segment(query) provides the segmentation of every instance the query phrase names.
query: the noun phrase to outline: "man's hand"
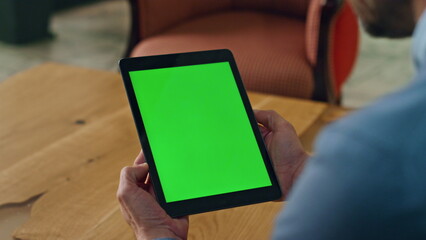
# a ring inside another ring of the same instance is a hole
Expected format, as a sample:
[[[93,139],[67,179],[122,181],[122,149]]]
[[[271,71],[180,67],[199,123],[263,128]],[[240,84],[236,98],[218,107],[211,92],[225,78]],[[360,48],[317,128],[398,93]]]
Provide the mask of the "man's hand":
[[[308,159],[309,155],[304,150],[293,126],[274,111],[267,111],[255,110],[254,112],[257,121],[264,126],[259,126],[261,132],[273,163],[276,174],[281,186],[281,189],[283,193],[283,198],[285,199],[296,178],[297,178],[304,166],[305,161]]]
[[[145,161],[142,151],[136,159],[133,167],[126,167],[121,171],[120,184],[117,193],[117,197],[121,205],[121,209],[125,219],[132,227],[136,235],[137,239],[143,239],[166,238],[186,239],[188,231],[188,218],[173,219],[161,208],[155,199],[152,186],[150,183],[148,173],[148,166]],[[260,129],[273,162],[274,168],[281,186],[284,196],[286,196],[292,185],[295,179],[303,168],[305,162],[309,156],[303,149],[293,126],[273,111],[255,111],[255,115],[258,122],[263,125]]]
[[[176,219],[171,218],[160,206],[156,201],[152,186],[149,181],[148,166],[145,161],[142,151],[136,159],[133,167],[126,167],[122,169],[120,179],[119,187],[117,193],[117,197],[120,203],[123,216],[134,231],[138,240],[146,239],[165,238],[186,239],[188,231],[188,217]]]

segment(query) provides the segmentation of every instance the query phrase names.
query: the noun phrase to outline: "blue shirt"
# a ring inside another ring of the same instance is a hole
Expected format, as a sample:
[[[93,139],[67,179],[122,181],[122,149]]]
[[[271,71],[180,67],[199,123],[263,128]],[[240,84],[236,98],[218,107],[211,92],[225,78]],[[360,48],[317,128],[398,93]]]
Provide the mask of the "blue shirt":
[[[309,162],[290,193],[287,205],[277,220],[274,239],[296,240],[303,239],[334,240],[407,239],[426,239],[426,12],[416,27],[414,39],[413,52],[417,70],[417,75],[411,85],[402,90],[383,98],[369,107],[355,113],[327,127],[317,140],[315,156]]]

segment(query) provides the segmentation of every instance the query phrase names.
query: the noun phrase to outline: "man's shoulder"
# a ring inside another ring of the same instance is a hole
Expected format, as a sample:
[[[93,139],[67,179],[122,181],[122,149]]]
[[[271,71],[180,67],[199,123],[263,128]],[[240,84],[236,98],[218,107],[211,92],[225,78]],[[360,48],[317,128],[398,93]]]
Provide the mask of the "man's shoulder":
[[[343,119],[333,124],[323,132],[329,134],[337,133],[344,135],[350,139],[358,139],[361,141],[366,141],[366,144],[372,144],[383,149],[396,150],[394,149],[402,150],[401,146],[409,145],[412,142],[422,142],[426,144],[426,73],[424,79],[418,79],[407,87],[399,91],[389,95],[381,99],[369,106],[361,110],[357,111]]]
[[[298,239],[308,238],[308,234],[315,232],[318,239],[341,239],[343,235],[347,239],[418,239],[426,236],[425,226],[426,222],[425,192],[426,180],[424,173],[426,166],[426,111],[426,79],[422,82],[417,82],[406,88],[382,99],[372,105],[349,116],[329,126],[320,136],[316,143],[315,152],[291,191],[287,207],[278,224],[289,228],[276,232],[276,238],[283,237]]]

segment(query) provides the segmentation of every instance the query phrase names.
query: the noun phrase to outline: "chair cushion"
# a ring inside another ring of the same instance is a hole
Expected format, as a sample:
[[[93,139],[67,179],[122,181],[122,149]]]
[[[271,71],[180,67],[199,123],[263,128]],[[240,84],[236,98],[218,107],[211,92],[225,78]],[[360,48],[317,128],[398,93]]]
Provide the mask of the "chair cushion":
[[[139,43],[132,52],[132,56],[142,56],[203,50],[220,49],[229,49],[233,52],[245,86],[249,90],[302,98],[311,98],[314,85],[312,66],[308,62],[305,47],[305,25],[303,21],[284,17],[279,15],[248,11],[233,11],[209,15],[187,22],[165,32],[146,39]]]
[[[307,14],[309,5],[312,0],[232,0],[234,8],[239,9],[248,9],[260,11],[266,11],[271,13],[275,13],[294,16],[294,17],[298,17],[305,18]]]

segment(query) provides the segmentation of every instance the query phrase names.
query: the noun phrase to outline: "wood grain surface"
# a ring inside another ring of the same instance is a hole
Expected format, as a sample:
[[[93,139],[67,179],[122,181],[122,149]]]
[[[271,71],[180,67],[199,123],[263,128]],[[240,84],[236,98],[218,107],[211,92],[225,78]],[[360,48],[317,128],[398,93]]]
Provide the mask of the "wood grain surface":
[[[46,191],[51,187],[57,185],[56,181],[67,179],[67,175],[86,161],[78,156],[84,149],[77,151],[70,152],[68,146],[80,144],[72,140],[73,134],[83,131],[126,105],[126,100],[121,83],[116,74],[61,65],[50,63],[30,70],[5,81],[0,86],[0,111],[2,116],[0,120],[0,184],[0,205],[12,202],[21,202],[33,196]],[[55,149],[63,154],[55,158],[50,155],[46,156],[45,152],[49,153]],[[87,142],[86,148],[90,148],[91,144]]]
[[[118,178],[121,168],[132,163],[140,148],[133,122],[119,74],[49,63],[20,74],[0,84],[0,196],[0,205],[15,202],[21,202],[34,196],[43,193],[33,206],[30,220],[15,232],[14,237],[22,239],[133,239],[133,234],[122,218],[115,195],[118,184]],[[190,217],[190,239],[267,239],[270,235],[274,219],[283,203],[264,203],[249,206],[195,215]],[[272,109],[277,111],[294,125],[300,136],[327,110],[327,104],[317,103],[255,93],[249,94],[253,107],[259,109]]]
[[[82,120],[88,123],[93,122],[123,107],[126,100],[121,83],[113,73],[104,72],[49,63],[19,74],[0,83],[0,154],[1,158],[0,169],[6,168],[18,163],[22,158],[31,157],[39,151],[85,126],[77,122]]]

